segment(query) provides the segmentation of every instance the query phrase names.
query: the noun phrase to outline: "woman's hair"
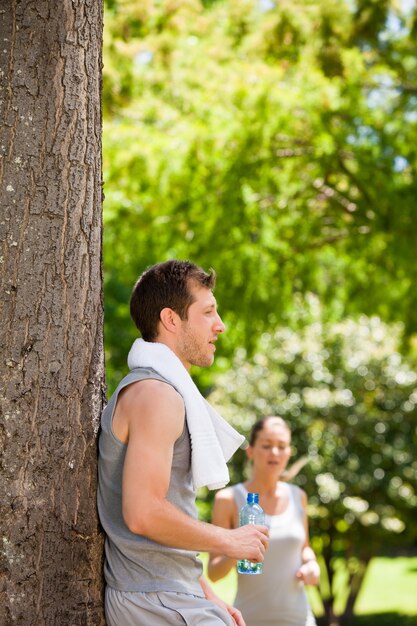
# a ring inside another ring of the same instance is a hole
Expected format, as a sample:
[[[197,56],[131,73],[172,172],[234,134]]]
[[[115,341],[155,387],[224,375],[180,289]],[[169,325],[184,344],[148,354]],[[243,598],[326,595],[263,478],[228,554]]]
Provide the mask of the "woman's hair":
[[[267,416],[260,419],[253,425],[250,436],[249,441],[250,446],[254,445],[258,436],[259,432],[262,431],[265,425],[269,420],[273,420],[281,426],[285,427],[291,435],[291,431],[290,428],[283,418],[279,416]]]
[[[145,341],[154,341],[157,335],[161,309],[168,307],[175,311],[182,320],[186,320],[189,306],[193,303],[194,299],[191,288],[195,286],[213,289],[215,285],[216,275],[213,269],[207,273],[200,267],[189,261],[172,260],[151,266],[140,276],[133,289],[130,302],[130,309],[131,317]]]
[[[251,447],[254,445],[258,436],[268,421],[272,420],[279,425],[287,429],[288,432],[291,436],[291,429],[285,420],[279,416],[266,416],[256,422],[252,428],[249,441]],[[309,461],[308,456],[302,456],[281,474],[280,480],[289,481],[294,478]]]

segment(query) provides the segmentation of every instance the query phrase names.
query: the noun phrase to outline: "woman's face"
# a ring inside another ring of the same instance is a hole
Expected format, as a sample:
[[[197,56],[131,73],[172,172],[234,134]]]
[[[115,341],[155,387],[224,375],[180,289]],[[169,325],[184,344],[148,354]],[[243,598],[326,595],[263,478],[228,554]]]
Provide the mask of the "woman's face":
[[[284,471],[289,459],[291,455],[291,436],[288,429],[278,421],[271,419],[266,421],[262,429],[257,434],[254,444],[248,448],[247,453],[249,458],[253,461],[254,468],[265,471],[269,471],[278,475]]]

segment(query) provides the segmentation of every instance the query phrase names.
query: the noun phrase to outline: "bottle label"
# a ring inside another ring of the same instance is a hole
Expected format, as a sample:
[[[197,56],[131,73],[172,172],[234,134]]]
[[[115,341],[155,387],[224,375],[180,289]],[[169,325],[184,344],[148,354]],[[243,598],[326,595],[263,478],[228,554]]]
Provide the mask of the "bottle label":
[[[253,563],[246,559],[243,560],[239,560],[237,564],[237,570],[239,574],[262,574],[263,563]]]

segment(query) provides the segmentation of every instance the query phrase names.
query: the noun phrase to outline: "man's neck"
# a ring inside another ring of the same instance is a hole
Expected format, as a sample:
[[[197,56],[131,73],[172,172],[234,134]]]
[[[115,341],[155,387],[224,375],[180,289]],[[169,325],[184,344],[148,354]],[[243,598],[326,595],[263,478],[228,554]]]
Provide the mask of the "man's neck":
[[[171,340],[170,336],[166,337],[165,335],[160,334],[155,338],[155,342],[161,343],[166,345],[180,360],[189,374],[191,368],[191,364],[187,361],[184,361],[184,360],[178,352],[176,348],[175,342]]]

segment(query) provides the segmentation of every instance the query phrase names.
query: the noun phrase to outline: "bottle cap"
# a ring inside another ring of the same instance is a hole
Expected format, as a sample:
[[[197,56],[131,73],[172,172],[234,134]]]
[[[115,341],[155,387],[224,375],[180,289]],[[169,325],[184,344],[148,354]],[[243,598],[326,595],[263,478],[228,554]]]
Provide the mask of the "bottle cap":
[[[259,501],[259,494],[257,493],[248,493],[247,496],[247,503],[250,504],[258,503]]]

